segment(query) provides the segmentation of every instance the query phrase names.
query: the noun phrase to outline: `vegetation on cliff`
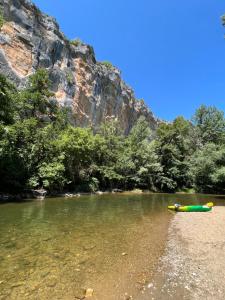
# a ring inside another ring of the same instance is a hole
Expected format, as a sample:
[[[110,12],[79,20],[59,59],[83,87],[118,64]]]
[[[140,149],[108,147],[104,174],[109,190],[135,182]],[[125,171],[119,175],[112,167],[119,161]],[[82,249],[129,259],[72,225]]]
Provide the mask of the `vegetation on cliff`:
[[[0,29],[1,29],[4,23],[4,19],[2,11],[0,9]]]
[[[214,107],[201,106],[196,112],[191,122],[179,116],[171,123],[161,123],[154,137],[144,117],[140,117],[128,136],[123,135],[116,120],[108,121],[102,124],[96,134],[89,128],[75,128],[69,123],[65,109],[59,108],[52,98],[52,94],[49,90],[49,80],[47,71],[40,69],[30,77],[28,85],[25,89],[18,91],[4,76],[0,75],[0,173],[1,179],[0,192],[18,192],[26,189],[44,187],[50,192],[56,192],[64,190],[92,192],[101,189],[111,189],[115,188],[128,189],[139,188],[157,191],[173,192],[185,188],[194,188],[199,192],[225,193],[225,121],[223,113]]]

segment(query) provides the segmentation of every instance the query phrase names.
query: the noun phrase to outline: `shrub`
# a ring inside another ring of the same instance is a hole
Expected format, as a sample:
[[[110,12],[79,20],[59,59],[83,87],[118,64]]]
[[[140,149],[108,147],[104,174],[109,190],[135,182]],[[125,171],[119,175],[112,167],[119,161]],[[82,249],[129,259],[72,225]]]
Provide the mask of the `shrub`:
[[[5,21],[3,15],[2,11],[0,9],[0,31]]]
[[[225,16],[224,14],[221,18],[222,22],[222,25],[225,26]]]
[[[71,86],[74,82],[74,78],[72,73],[67,73],[66,76],[67,81]]]
[[[111,62],[107,61],[100,62],[103,64],[103,65],[110,69],[114,67],[113,66]]]
[[[83,44],[83,43],[78,37],[77,39],[71,40],[70,43],[72,45],[76,47],[77,47]]]

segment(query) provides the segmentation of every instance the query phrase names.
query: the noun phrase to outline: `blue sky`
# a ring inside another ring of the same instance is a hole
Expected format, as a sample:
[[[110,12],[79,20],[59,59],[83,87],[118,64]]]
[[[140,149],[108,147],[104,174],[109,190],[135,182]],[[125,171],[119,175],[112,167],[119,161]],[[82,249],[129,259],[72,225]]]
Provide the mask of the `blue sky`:
[[[41,10],[55,17],[59,23],[62,31],[71,39],[78,37],[85,42],[90,44],[94,47],[97,59],[110,61],[122,71],[122,77],[134,90],[137,98],[143,98],[155,115],[163,119],[171,120],[180,114],[190,119],[196,108],[203,104],[216,106],[225,112],[225,28],[221,27],[220,17],[225,11],[225,0],[117,0],[66,0],[62,1],[50,0],[34,0]]]

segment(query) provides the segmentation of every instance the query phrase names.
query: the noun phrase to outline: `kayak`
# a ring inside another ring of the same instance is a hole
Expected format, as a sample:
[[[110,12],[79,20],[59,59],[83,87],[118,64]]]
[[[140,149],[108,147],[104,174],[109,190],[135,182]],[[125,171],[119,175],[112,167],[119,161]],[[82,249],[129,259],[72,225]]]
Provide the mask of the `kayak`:
[[[181,206],[168,206],[168,209],[171,210],[181,212],[207,212],[212,210],[213,204],[214,203],[208,203],[205,205],[197,205]]]

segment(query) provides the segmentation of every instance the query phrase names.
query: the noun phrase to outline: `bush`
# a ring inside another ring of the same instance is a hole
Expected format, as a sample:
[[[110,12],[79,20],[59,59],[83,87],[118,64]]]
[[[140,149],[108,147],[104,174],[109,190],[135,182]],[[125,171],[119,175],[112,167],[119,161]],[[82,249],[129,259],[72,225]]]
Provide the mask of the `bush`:
[[[83,43],[78,37],[77,39],[71,40],[70,43],[72,45],[76,47],[77,47],[83,44]]]
[[[110,69],[114,67],[111,62],[107,61],[104,61],[100,63],[102,64],[108,68]]]
[[[72,73],[67,73],[66,76],[67,81],[71,86],[74,82],[74,78]]]
[[[225,16],[224,14],[221,18],[222,22],[222,25],[225,26]]]
[[[223,194],[225,191],[225,149],[224,145],[219,146],[211,143],[212,144],[206,144],[203,148],[199,150],[192,156],[191,161],[191,172],[194,178],[195,187],[198,192],[209,193],[219,193]]]
[[[5,21],[4,20],[3,14],[1,10],[0,11],[0,29],[1,29]]]

